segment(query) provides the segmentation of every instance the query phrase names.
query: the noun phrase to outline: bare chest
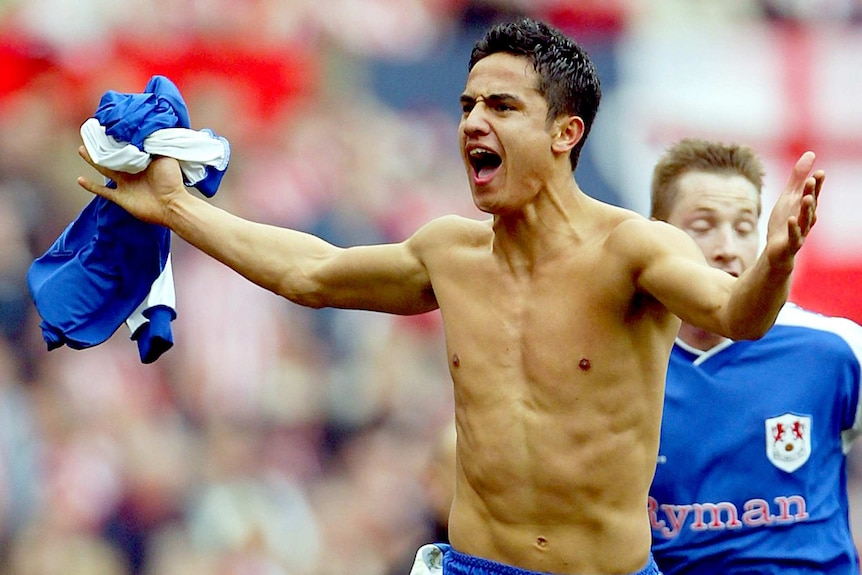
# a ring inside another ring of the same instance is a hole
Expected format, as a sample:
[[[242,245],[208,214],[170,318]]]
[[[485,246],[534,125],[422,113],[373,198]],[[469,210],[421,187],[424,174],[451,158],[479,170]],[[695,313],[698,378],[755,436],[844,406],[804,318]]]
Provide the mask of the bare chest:
[[[529,274],[517,274],[488,262],[477,262],[452,275],[453,280],[435,291],[443,314],[450,357],[457,357],[460,363],[473,359],[478,369],[494,370],[491,375],[508,374],[502,377],[553,382],[590,371],[601,365],[609,366],[613,355],[620,353],[629,340],[623,332],[631,306],[633,287],[625,271],[589,252],[578,258],[569,258],[535,269]]]

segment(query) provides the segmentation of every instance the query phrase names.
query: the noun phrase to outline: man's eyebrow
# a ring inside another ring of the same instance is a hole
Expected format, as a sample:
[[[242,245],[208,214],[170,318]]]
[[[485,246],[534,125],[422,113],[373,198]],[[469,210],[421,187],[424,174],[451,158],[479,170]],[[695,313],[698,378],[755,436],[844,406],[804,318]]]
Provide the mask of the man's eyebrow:
[[[487,104],[492,104],[504,102],[522,102],[521,98],[513,94],[503,93],[497,94],[490,94],[486,96],[482,96],[474,97],[467,94],[462,94],[458,100],[463,104],[469,104],[474,103],[480,100],[484,100]]]

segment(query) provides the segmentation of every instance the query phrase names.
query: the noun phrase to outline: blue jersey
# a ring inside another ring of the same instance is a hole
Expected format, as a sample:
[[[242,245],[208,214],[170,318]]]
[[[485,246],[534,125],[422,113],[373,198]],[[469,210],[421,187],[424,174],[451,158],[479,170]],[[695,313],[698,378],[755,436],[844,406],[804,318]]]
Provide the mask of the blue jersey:
[[[655,558],[665,575],[699,574],[805,574],[860,575],[859,560],[850,531],[846,485],[846,454],[862,427],[862,407],[860,403],[860,363],[862,359],[862,327],[846,319],[825,317],[787,303],[774,326],[761,340],[729,342],[702,353],[676,342],[670,358],[659,453],[655,478],[650,492],[649,509]]]

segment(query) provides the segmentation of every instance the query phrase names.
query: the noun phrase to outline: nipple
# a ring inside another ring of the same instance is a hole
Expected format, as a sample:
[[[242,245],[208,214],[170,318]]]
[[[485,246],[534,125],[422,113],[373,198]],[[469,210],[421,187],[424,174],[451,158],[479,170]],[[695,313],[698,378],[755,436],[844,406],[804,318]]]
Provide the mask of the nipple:
[[[591,364],[590,360],[586,358],[582,358],[579,363],[578,366],[582,371],[589,371],[591,368]]]
[[[453,354],[452,359],[452,363],[454,367],[458,367],[460,364],[460,359],[458,355],[457,354]]]

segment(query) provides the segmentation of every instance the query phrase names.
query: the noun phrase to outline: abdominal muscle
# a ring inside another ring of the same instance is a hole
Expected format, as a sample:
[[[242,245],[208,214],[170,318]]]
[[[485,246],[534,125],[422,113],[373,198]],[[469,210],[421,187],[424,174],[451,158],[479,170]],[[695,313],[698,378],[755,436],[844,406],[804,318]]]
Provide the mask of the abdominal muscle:
[[[467,371],[455,372],[458,437],[455,497],[449,519],[449,538],[455,550],[528,570],[568,575],[633,573],[643,568],[649,556],[650,535],[646,504],[656,458],[662,385],[648,391],[623,374],[640,362],[617,360],[601,374],[597,369],[588,375],[576,372],[561,387],[556,373],[552,385],[514,375],[505,382],[492,384],[485,380],[471,388],[466,380],[475,381]],[[643,372],[633,380],[643,384]],[[492,374],[480,368],[481,378]],[[606,359],[594,358],[607,365]]]

